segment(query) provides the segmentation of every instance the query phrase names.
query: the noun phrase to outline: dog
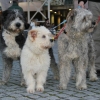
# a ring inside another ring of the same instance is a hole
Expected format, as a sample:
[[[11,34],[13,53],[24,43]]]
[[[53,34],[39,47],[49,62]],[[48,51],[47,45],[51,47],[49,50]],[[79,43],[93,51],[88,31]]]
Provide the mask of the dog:
[[[27,92],[30,93],[34,93],[35,91],[35,87],[37,91],[42,91],[40,92],[44,91],[44,87],[43,86],[46,81],[47,73],[50,66],[50,61],[49,48],[51,48],[53,44],[53,36],[47,28],[43,26],[39,26],[41,27],[36,27],[35,29],[31,30],[28,32],[28,36],[27,38],[24,46],[21,53],[21,60],[22,72],[24,76],[25,82],[27,86]]]
[[[12,69],[12,65],[14,60],[18,60],[20,58],[21,50],[25,42],[25,38],[23,34],[22,36],[23,31],[26,27],[26,20],[23,12],[13,9],[15,10],[7,10],[3,12],[3,18],[2,20],[3,24],[3,28],[1,36],[1,44],[2,42],[1,49],[2,53],[3,63],[4,64],[2,81],[0,81],[0,85],[3,85],[7,83],[10,77],[11,69]]]
[[[81,9],[75,9],[69,12],[69,13],[67,17],[67,24],[65,29],[66,33],[67,34],[61,34],[58,39],[58,49],[59,65],[60,81],[59,88],[62,89],[67,89],[67,84],[68,84],[71,72],[71,62],[75,68],[76,76],[76,88],[80,90],[87,89],[86,78],[86,72],[89,67],[89,76],[91,81],[96,81],[98,79],[96,74],[95,63],[95,55],[94,42],[92,38],[90,33],[93,31],[95,24],[96,23],[92,21],[92,13],[88,10],[80,8]]]

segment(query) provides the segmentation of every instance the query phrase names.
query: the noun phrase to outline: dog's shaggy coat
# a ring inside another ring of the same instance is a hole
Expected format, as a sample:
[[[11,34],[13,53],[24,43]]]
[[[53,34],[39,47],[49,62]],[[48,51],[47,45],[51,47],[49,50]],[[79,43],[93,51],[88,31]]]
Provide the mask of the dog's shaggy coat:
[[[92,22],[92,13],[89,11],[85,9],[80,9],[82,8],[73,10],[70,12],[69,13],[67,17],[67,22],[66,29],[65,29],[67,33],[65,34],[61,34],[58,40],[58,53],[59,57],[60,75],[60,86],[59,84],[60,89],[66,89],[67,87],[68,82],[70,77],[71,71],[71,62],[75,68],[76,76],[76,88],[82,90],[80,89],[85,89],[87,88],[86,81],[86,71],[88,66],[89,66],[89,70],[90,74],[89,74],[91,82],[97,80],[97,77],[95,69],[95,51],[93,45],[93,39],[90,37],[89,32],[93,30],[94,26],[94,24]]]
[[[24,36],[21,34],[25,28],[26,20],[24,15],[23,12],[18,11],[20,10],[15,10],[16,9],[12,10],[7,10],[3,12],[3,28],[2,33],[0,39],[1,37],[1,49],[3,61],[3,74],[2,81],[0,81],[0,85],[3,85],[7,83],[10,77],[11,70],[13,65],[13,60],[19,59],[20,57],[21,52],[21,48],[23,47],[25,40]]]
[[[50,58],[49,54],[48,49],[51,48],[51,47],[53,43],[52,39],[52,35],[49,30],[42,26],[40,27],[38,27],[33,30],[30,30],[24,46],[22,50],[21,56],[21,60],[22,72],[24,76],[25,81],[27,86],[27,92],[32,93],[34,93],[36,87],[37,92],[38,91],[43,91],[44,89],[44,87],[43,86],[46,80],[47,74],[47,72],[50,66]]]

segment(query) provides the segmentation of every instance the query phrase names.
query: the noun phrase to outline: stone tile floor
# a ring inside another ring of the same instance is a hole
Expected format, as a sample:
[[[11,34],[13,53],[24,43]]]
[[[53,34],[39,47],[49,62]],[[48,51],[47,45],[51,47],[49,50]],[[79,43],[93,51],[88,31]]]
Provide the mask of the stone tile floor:
[[[53,79],[53,75],[51,69],[49,70],[47,80],[45,87],[45,89],[43,93],[37,92],[33,93],[35,94],[30,94],[26,92],[26,88],[25,87],[21,87],[20,84],[20,72],[19,61],[15,61],[13,64],[13,69],[11,75],[11,77],[8,84],[3,86],[0,86],[0,100],[100,100],[100,76],[99,79],[97,82],[90,82],[87,77],[87,81],[88,89],[86,90],[80,91],[75,88],[75,80],[70,79],[70,81],[68,85],[68,89],[66,90],[59,90],[57,87],[59,83],[59,82]],[[54,52],[54,53],[56,60],[56,62],[58,62],[57,49],[57,45],[56,42],[53,48]],[[0,80],[2,76],[2,67],[3,69],[2,63],[1,52],[0,55]]]

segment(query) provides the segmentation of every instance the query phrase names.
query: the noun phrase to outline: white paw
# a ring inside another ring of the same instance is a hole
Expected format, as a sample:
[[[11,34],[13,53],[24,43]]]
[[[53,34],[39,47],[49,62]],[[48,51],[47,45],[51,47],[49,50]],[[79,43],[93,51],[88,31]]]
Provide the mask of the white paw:
[[[72,76],[72,80],[76,80],[76,77],[74,76]]]
[[[87,89],[87,85],[81,85],[83,86],[80,85],[75,87],[79,90],[82,90]]]
[[[35,91],[33,87],[28,87],[27,90],[28,93],[34,93]]]
[[[59,76],[57,75],[55,76],[54,77],[55,80],[59,80]]]
[[[93,82],[97,81],[98,80],[97,76],[93,77],[89,77],[91,78],[89,80]]]
[[[2,81],[0,81],[0,85],[5,85],[6,83]]]
[[[36,91],[41,92],[45,91],[44,90],[44,88],[41,84],[41,86],[37,86],[36,89]]]
[[[61,90],[63,90],[67,89],[67,86],[65,85],[59,85],[59,87],[57,87]]]
[[[23,81],[19,84],[22,86],[26,86],[25,81]]]

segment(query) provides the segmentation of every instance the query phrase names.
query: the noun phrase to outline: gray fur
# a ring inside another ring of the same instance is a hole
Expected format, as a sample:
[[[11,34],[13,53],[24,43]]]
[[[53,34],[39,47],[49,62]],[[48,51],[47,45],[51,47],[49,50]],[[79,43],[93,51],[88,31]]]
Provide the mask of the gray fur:
[[[89,32],[93,30],[94,26],[92,24],[92,13],[89,11],[85,9],[81,9],[81,8],[79,9],[75,9],[70,12],[69,13],[67,17],[67,23],[65,31],[66,29],[67,34],[61,34],[58,40],[58,53],[59,57],[60,75],[60,83],[59,88],[62,89],[66,89],[68,84],[71,72],[71,63],[73,63],[74,68],[75,66],[76,76],[76,88],[80,90],[85,89],[87,88],[86,81],[86,71],[89,65],[90,74],[89,74],[91,82],[92,81],[96,81],[97,79],[97,77],[95,67],[95,55],[94,44],[92,38],[90,36]]]

